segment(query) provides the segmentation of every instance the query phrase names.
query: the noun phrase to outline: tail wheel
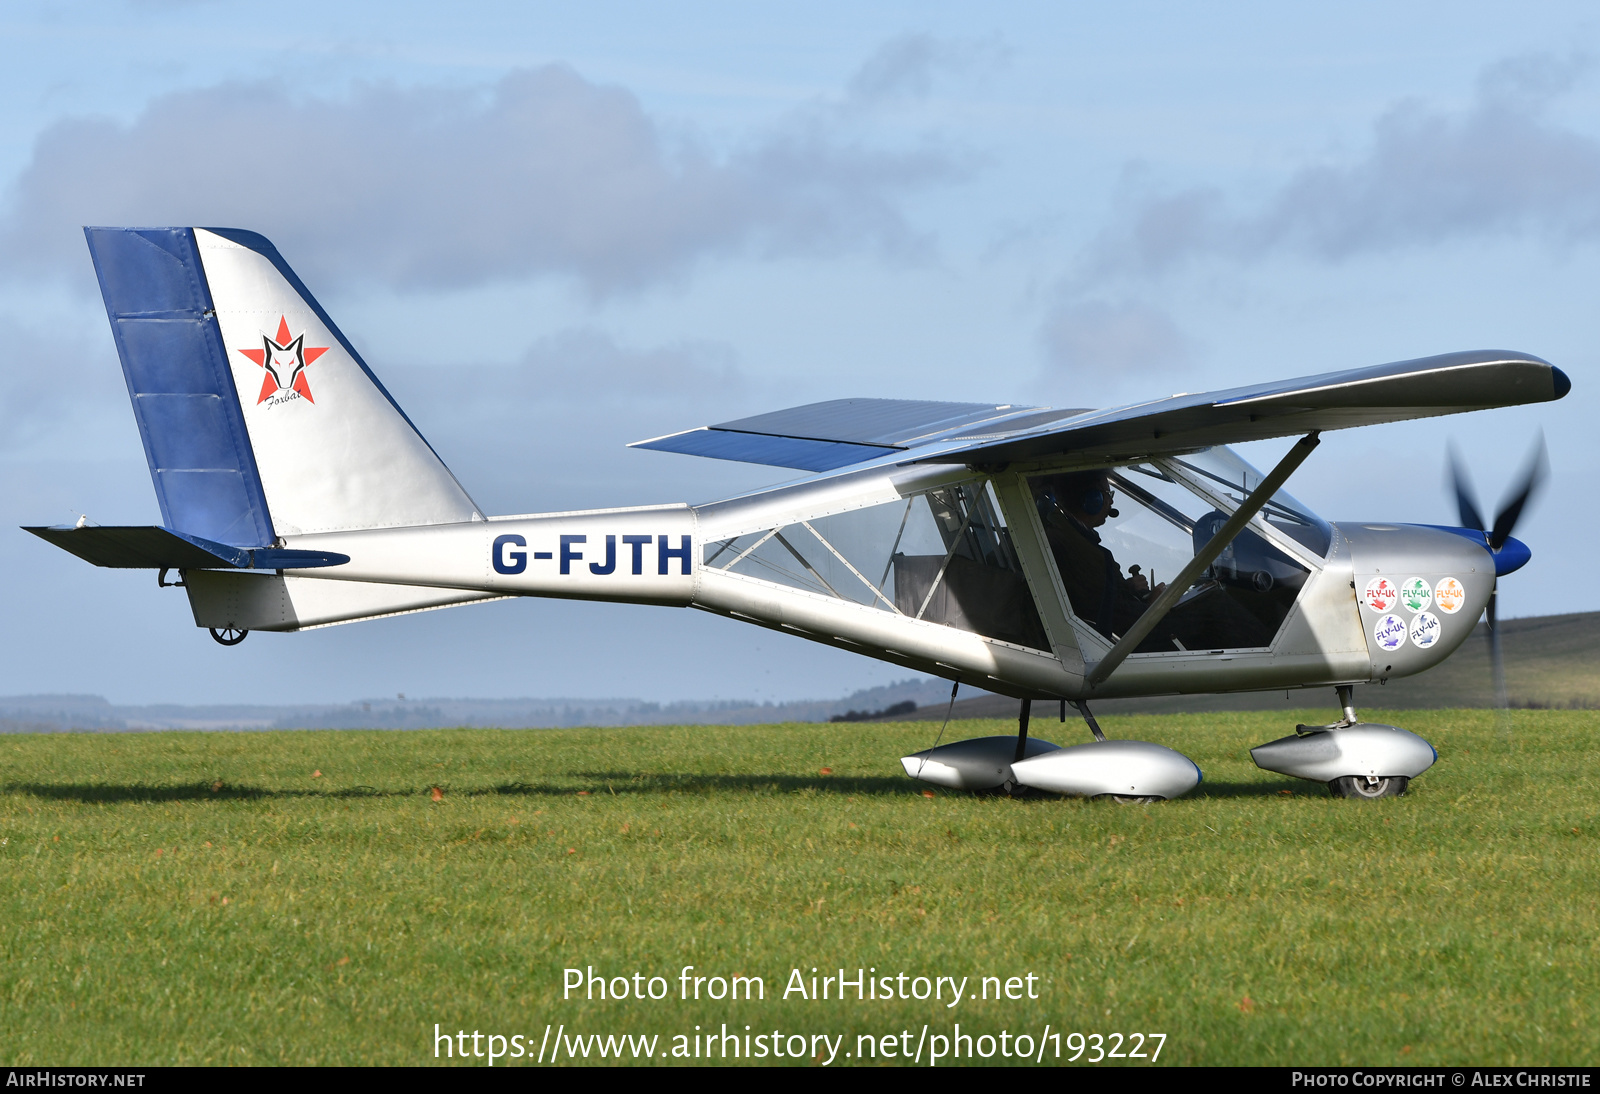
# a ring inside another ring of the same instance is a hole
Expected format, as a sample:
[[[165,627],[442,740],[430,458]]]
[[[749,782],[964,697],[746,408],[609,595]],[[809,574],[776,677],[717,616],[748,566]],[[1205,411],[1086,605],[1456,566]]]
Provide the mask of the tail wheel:
[[[1335,779],[1328,784],[1331,794],[1336,797],[1366,800],[1401,796],[1405,791],[1410,780],[1405,777],[1349,776]]]
[[[210,635],[215,641],[224,646],[236,646],[244,640],[250,631],[231,627],[220,628],[209,628]]]

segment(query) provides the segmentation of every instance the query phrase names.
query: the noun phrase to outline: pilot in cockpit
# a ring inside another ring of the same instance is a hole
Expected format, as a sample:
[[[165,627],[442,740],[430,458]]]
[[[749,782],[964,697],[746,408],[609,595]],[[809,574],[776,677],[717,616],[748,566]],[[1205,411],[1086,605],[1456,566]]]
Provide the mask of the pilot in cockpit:
[[[1102,542],[1098,529],[1121,514],[1111,505],[1114,498],[1109,470],[1100,469],[1059,474],[1035,480],[1035,496],[1047,538],[1074,614],[1112,642],[1124,635],[1166,585],[1152,587],[1137,563],[1124,568]],[[1270,643],[1281,619],[1263,620],[1238,601],[1240,597],[1262,600],[1266,593],[1232,588],[1226,589],[1213,577],[1196,586],[1147,635],[1135,652],[1260,647]]]
[[[1096,530],[1120,513],[1112,506],[1114,495],[1108,471],[1102,469],[1074,472],[1050,477],[1036,495],[1043,524],[1074,613],[1106,637],[1123,634],[1166,585],[1151,587],[1138,565],[1132,565],[1126,575]]]

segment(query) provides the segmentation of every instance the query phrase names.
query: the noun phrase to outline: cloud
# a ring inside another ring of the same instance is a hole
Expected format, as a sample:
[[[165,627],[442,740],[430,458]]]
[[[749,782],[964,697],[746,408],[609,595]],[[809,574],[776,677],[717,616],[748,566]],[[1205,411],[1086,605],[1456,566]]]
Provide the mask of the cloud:
[[[740,372],[736,353],[726,343],[688,340],[652,346],[630,346],[593,327],[570,328],[537,340],[511,365],[384,365],[381,380],[479,503],[494,512],[649,503],[691,496],[700,501],[750,488],[752,476],[765,482],[781,476],[771,470],[625,449],[627,443],[750,413],[753,384]]]
[[[679,276],[707,257],[739,252],[779,256],[852,251],[911,252],[922,242],[900,209],[903,197],[960,173],[952,157],[926,144],[906,151],[852,141],[840,112],[799,114],[718,154],[687,135],[671,133],[624,88],[593,83],[564,65],[513,71],[492,86],[470,90],[365,85],[343,99],[297,98],[279,83],[231,84],[157,97],[130,124],[84,118],[59,121],[38,136],[31,161],[10,187],[0,219],[0,249],[13,276],[52,272],[82,263],[80,224],[216,224],[261,230],[299,267],[314,273],[407,288],[458,287],[551,274],[575,277],[596,294],[631,289]]]
[[[1053,365],[1079,377],[1114,382],[1128,374],[1168,371],[1187,363],[1192,354],[1192,343],[1165,313],[1145,303],[1131,300],[1111,301],[1060,299],[1048,314],[1041,329],[1041,338],[1047,359]]]
[[[863,63],[846,85],[848,100],[854,103],[873,103],[897,97],[924,97],[931,91],[937,77],[944,73],[961,73],[997,66],[1007,58],[1008,52],[994,41],[962,41],[942,39],[923,33],[908,33],[888,39]]]
[[[685,400],[701,402],[710,394],[723,401],[743,395],[745,386],[732,347],[722,342],[687,340],[643,349],[623,345],[601,330],[576,326],[539,339],[512,365],[386,366],[383,379],[405,406],[402,392],[414,391],[451,413],[462,412],[475,420],[483,414],[518,416],[529,407],[576,403],[584,406],[647,405]]]
[[[1600,229],[1600,140],[1551,120],[1551,106],[1587,66],[1583,61],[1530,56],[1497,64],[1483,72],[1471,103],[1459,111],[1439,110],[1414,101],[1399,103],[1376,120],[1366,149],[1356,158],[1305,165],[1255,209],[1243,208],[1216,187],[1195,187],[1164,193],[1141,193],[1133,173],[1126,179],[1133,194],[1085,256],[1080,276],[1085,282],[1112,274],[1155,276],[1202,257],[1248,261],[1281,252],[1329,262],[1488,235],[1534,234],[1560,244],[1594,237]]]
[[[5,384],[0,387],[0,455],[10,456],[27,451],[39,441],[55,441],[64,425],[78,430],[72,449],[78,456],[97,445],[100,430],[109,415],[127,412],[127,403],[110,345],[91,342],[87,335],[74,333],[63,324],[43,333],[0,317],[0,340],[9,363]]]

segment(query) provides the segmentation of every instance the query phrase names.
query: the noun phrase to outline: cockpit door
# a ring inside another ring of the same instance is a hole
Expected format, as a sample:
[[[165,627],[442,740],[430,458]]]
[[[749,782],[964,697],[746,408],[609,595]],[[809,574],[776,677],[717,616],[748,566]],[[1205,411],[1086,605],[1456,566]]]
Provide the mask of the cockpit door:
[[[1212,450],[1195,456],[1100,469],[1026,472],[1011,476],[1001,494],[1012,529],[1031,531],[1027,550],[1018,534],[1018,550],[1053,642],[1069,664],[1097,661],[1148,607],[1163,588],[1213,536],[1261,476],[1231,452]],[[1237,651],[1268,654],[1329,544],[1327,526],[1287,495],[1279,495],[1195,582],[1136,650],[1139,657]]]

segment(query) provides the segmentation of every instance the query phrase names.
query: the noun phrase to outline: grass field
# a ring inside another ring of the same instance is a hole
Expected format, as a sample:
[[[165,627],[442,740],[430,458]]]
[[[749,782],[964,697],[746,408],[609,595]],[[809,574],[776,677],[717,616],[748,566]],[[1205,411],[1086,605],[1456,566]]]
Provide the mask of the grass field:
[[[1105,718],[1108,733],[1172,744],[1198,760],[1208,780],[1189,799],[1147,807],[1051,799],[1014,800],[925,792],[898,772],[897,756],[932,743],[936,723],[517,731],[56,734],[0,738],[0,1061],[7,1063],[432,1063],[434,1028],[541,1037],[548,1022],[578,1033],[659,1033],[661,1052],[694,1028],[846,1034],[838,1065],[859,1034],[978,1032],[1165,1032],[1160,1064],[1593,1063],[1600,1010],[1600,713],[1517,711],[1508,730],[1489,712],[1433,712],[1393,718],[1435,742],[1441,762],[1402,799],[1365,803],[1330,799],[1323,788],[1257,771],[1245,749],[1287,732],[1294,713]],[[938,1002],[781,999],[791,968],[937,976],[1037,976],[1038,999]],[[563,968],[666,977],[675,996],[663,1002],[561,1000]],[[766,1002],[677,1001],[681,966],[765,978]],[[1001,722],[952,725],[945,740],[1008,730]],[[1037,735],[1075,744],[1082,730],[1035,723]]]

